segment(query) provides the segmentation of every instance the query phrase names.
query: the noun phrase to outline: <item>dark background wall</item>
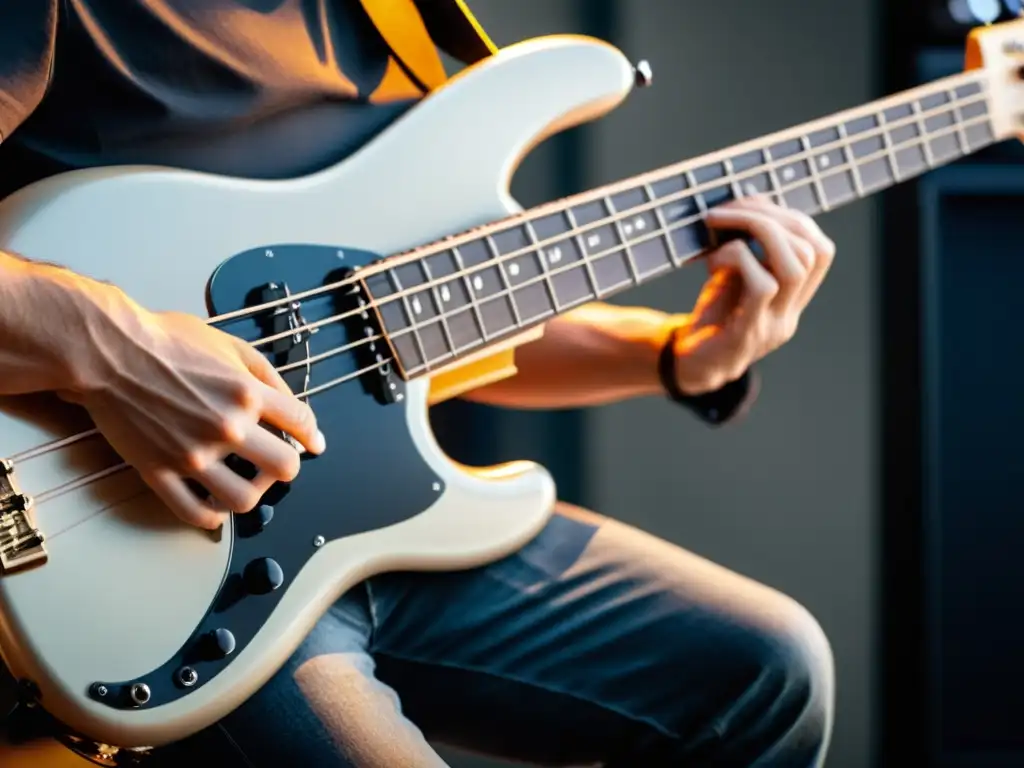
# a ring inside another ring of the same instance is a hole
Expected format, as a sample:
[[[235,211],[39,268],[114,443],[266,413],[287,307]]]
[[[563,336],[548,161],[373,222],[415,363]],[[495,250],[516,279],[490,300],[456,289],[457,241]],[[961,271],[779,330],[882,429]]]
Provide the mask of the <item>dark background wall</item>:
[[[487,412],[487,432],[474,442],[480,455],[503,459],[515,456],[553,457],[562,489],[598,510],[644,528],[793,595],[815,613],[832,640],[837,663],[839,710],[829,768],[862,768],[873,764],[876,642],[877,487],[874,454],[876,411],[876,201],[867,201],[828,215],[820,221],[839,246],[834,271],[807,314],[795,341],[764,364],[765,386],[756,409],[742,425],[715,433],[662,401],[635,402],[576,415],[519,417]],[[684,1],[620,0],[473,0],[471,6],[500,45],[542,34],[609,30],[612,41],[633,58],[649,58],[655,73],[654,88],[637,93],[614,114],[570,139],[546,143],[525,165],[513,188],[521,202],[531,205],[566,191],[565,185],[593,186],[793,125],[876,97],[877,23],[873,0]],[[622,301],[678,311],[688,308],[704,275],[694,268],[623,296]],[[451,765],[466,768],[496,765],[478,758],[454,755]]]

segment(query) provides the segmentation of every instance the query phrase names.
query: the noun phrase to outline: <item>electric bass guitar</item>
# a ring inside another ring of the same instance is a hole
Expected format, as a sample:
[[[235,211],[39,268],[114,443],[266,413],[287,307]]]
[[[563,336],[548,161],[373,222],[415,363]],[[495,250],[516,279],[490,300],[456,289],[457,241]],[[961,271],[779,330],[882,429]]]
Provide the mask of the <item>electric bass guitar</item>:
[[[812,215],[843,205],[1019,134],[1024,116],[1024,20],[980,29],[969,37],[965,72],[831,117],[523,212],[509,196],[508,181],[520,158],[552,132],[605,114],[650,74],[607,44],[581,37],[548,37],[509,47],[454,78],[345,162],[302,179],[262,182],[151,167],[80,170],[34,184],[0,204],[0,248],[115,283],[148,309],[190,312],[261,349],[315,411],[330,447],[322,457],[306,456],[297,481],[272,488],[255,512],[236,516],[215,535],[180,524],[111,450],[80,410],[46,397],[0,399],[0,647],[4,661],[30,698],[66,727],[71,746],[116,762],[116,746],[130,752],[179,740],[226,716],[274,675],[333,601],[358,582],[384,570],[472,568],[511,553],[536,535],[551,514],[555,493],[550,475],[531,462],[472,469],[453,463],[437,446],[426,418],[429,404],[514,373],[513,348],[530,341],[559,313],[670,273],[713,245],[703,218],[708,209],[737,197],[762,194]]]

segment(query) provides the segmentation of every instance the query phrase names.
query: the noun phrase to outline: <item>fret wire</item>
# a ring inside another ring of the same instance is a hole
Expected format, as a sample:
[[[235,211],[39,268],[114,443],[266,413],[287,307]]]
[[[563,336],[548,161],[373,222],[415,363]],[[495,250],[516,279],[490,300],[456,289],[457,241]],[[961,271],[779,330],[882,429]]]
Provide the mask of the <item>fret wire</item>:
[[[778,176],[777,169],[777,163],[774,159],[769,148],[766,146],[761,149],[762,155],[762,159],[769,175],[773,194],[775,195],[777,204],[783,207],[789,207],[785,199],[783,192],[783,186]]]
[[[387,270],[399,294],[401,294],[401,304],[403,309],[406,310],[406,315],[409,319],[410,328],[418,329],[416,318],[413,314],[412,308],[409,304],[409,295],[400,292],[404,290],[398,277],[398,272],[392,267]],[[427,359],[427,349],[423,344],[423,340],[418,330],[414,330],[413,335],[413,339],[416,343],[416,347],[420,350],[420,356],[423,357],[423,361],[429,366],[431,361]]]
[[[969,143],[963,123],[963,114],[954,89],[947,89],[946,94],[950,97],[954,115],[954,123],[958,144],[960,146],[961,154],[966,157],[971,152]]]
[[[849,170],[853,171],[858,168],[858,164],[877,159],[886,155],[885,150],[870,154],[858,160],[850,159],[845,165],[834,167],[824,175],[829,176]],[[692,193],[692,189],[684,189],[681,192],[658,199],[652,200],[652,204],[648,206],[639,206],[634,210],[648,210],[654,206],[655,210],[675,200],[681,199]],[[530,234],[532,243],[530,248],[506,254],[502,257],[502,261],[528,253],[531,253],[538,246],[540,242],[528,220],[523,222],[527,230]],[[542,260],[542,264],[545,268],[545,272],[544,277],[549,287],[552,291],[552,300],[554,304],[558,305],[557,296],[554,295],[553,289],[550,283],[550,277],[551,271],[547,269],[547,265],[546,261]],[[990,120],[990,116],[987,114],[968,119],[964,124],[979,124]],[[464,281],[466,275],[471,273],[471,270],[466,270],[460,256],[454,248],[452,252],[456,255],[461,270],[459,274]],[[699,215],[691,218],[672,227],[671,231],[674,231],[684,224],[688,225],[699,221],[703,219],[703,215]],[[951,132],[947,127],[937,132],[936,135],[944,135]],[[566,237],[567,233],[560,233],[554,238],[549,239],[549,242],[558,238],[562,238]],[[399,298],[397,297],[386,297],[380,301],[383,303]],[[611,250],[594,255],[597,258],[610,254]],[[785,188],[776,189],[777,194],[786,191]],[[564,270],[559,269],[554,271],[555,274]],[[557,305],[557,310],[561,312],[561,307]],[[586,228],[580,228],[581,232],[586,230]],[[571,235],[578,237],[578,233]],[[755,176],[757,172],[750,174]],[[858,177],[855,172],[855,179]],[[435,252],[431,253],[426,255],[431,255]],[[529,283],[524,282],[524,285]]]
[[[635,259],[630,247],[629,242],[621,225],[621,218],[615,217],[618,212],[613,203],[609,197],[603,198],[606,207],[613,217],[613,225],[617,233],[619,238],[625,249],[626,261],[632,275],[633,282],[637,285],[640,285],[641,279]]]
[[[709,190],[714,187],[714,183],[706,183],[680,192],[674,195],[659,199],[653,200],[649,204],[637,207],[636,211],[646,211],[657,205],[662,205],[673,200],[680,199],[686,195]],[[907,119],[893,121],[857,134],[858,139],[872,138],[880,136],[886,139],[886,126],[890,129],[913,123],[914,117]],[[960,106],[966,106],[974,103],[987,102],[987,97],[968,96],[959,98]],[[844,150],[843,140],[831,142],[816,149],[823,150],[840,148]],[[661,175],[655,180],[663,180],[673,175],[676,165],[661,170]],[[755,176],[763,169],[759,166],[741,176],[737,176],[739,180]],[[581,233],[606,223],[605,219],[579,229]],[[969,119],[970,123],[980,122],[990,119],[988,114]],[[806,153],[802,151],[786,159],[795,160],[806,158]],[[520,223],[529,224],[530,219],[516,219],[509,222],[513,224]],[[775,175],[772,179],[777,191],[782,186]],[[763,147],[760,151],[765,158],[770,158],[770,151]],[[594,202],[597,198],[591,199],[583,197],[575,203]],[[779,163],[769,160],[772,165],[767,169],[770,174]],[[839,128],[841,133],[845,135],[845,127],[840,121],[835,127]],[[679,172],[689,179],[693,179],[691,171]],[[560,233],[546,242],[551,242],[559,237],[563,237],[565,233]],[[929,115],[940,110],[935,109],[923,114]],[[528,250],[522,250],[517,254],[526,254]],[[546,209],[543,214],[535,214],[536,216],[547,215]],[[696,163],[696,160],[686,162]],[[558,211],[564,213],[567,209]],[[537,245],[542,244],[537,239]],[[438,251],[429,251],[433,253]]]
[[[656,237],[666,237],[671,240],[670,233],[695,224],[703,220],[706,214],[699,213],[666,227],[660,227],[644,236],[640,243]],[[594,255],[595,258],[611,255],[623,251],[622,245],[613,247]],[[834,167],[828,175],[845,172],[856,166],[856,163],[849,163],[838,167]],[[544,274],[522,283],[517,288],[544,280],[550,280],[550,275]],[[416,325],[410,328],[402,329],[389,335],[396,337],[413,331],[423,325]],[[554,270],[552,274],[559,274],[578,265],[574,262]],[[864,157],[862,161],[877,159],[885,155],[884,150]],[[425,366],[417,366],[406,373],[414,373]],[[948,129],[943,129],[943,134],[949,133]],[[503,295],[503,291],[498,295]]]
[[[509,301],[515,323],[517,328],[522,328],[523,324],[515,296],[505,270],[504,263],[498,250],[490,234],[484,237],[487,246],[503,284],[509,292]]]
[[[830,210],[830,206],[826,197],[824,189],[813,154],[813,149],[810,144],[810,139],[805,135],[801,135],[800,141],[804,151],[808,156],[806,161],[810,170],[813,187],[818,197],[818,202],[822,212],[826,212]]]
[[[580,252],[582,261],[592,288],[592,292],[595,299],[601,298],[601,291],[595,275],[592,269],[592,265],[584,242],[580,234],[573,235],[573,237]],[[572,230],[579,230],[577,221],[571,207],[566,207],[565,216]],[[606,209],[610,207],[606,200]]]
[[[445,303],[441,301],[438,285],[434,283],[434,279],[426,259],[420,260],[421,269],[431,284],[430,288],[431,294],[437,308],[439,318],[448,347],[451,351],[452,355],[456,354],[457,348],[454,341],[454,337],[451,333],[445,308]]]
[[[656,181],[665,179],[672,175],[685,173],[680,167],[687,164],[695,164],[704,158],[693,158],[695,159],[684,161],[646,174],[642,174],[636,179],[643,178],[651,178]],[[593,202],[598,197],[588,197],[588,194],[596,195],[605,190],[618,190],[622,184],[623,185],[630,181],[635,181],[631,179],[614,184],[600,190],[594,190],[590,193],[571,198],[572,204],[582,204],[588,202]],[[834,115],[829,118],[825,118],[835,121],[833,124],[839,123],[843,120],[848,120],[858,115],[864,116],[864,115],[873,113],[867,112],[867,108],[873,105],[868,104],[863,107],[845,111]],[[426,248],[438,247],[428,253],[435,253],[448,246],[442,246],[441,242],[416,250],[401,254],[396,254],[393,258],[400,258],[404,256],[412,257],[421,253],[427,253]],[[967,106],[972,103],[979,102],[988,102],[987,96],[970,95],[958,98],[959,106]],[[978,84],[984,88],[988,88],[985,78],[977,76],[963,78],[961,85],[970,83],[974,83]],[[884,132],[873,129],[858,135],[858,138],[867,138],[879,135],[884,135]],[[937,87],[938,83],[930,84],[935,87],[929,91],[922,90],[917,96],[922,97],[938,93],[941,89]],[[550,212],[549,206],[539,206],[539,210],[535,213],[531,212],[523,212],[527,215],[545,215]],[[820,150],[839,148],[841,147],[841,142],[836,141],[818,148]],[[886,123],[890,127],[896,127],[907,122],[913,122],[913,118],[907,121],[897,121]],[[514,224],[523,223],[529,219],[521,217],[516,217],[509,220],[509,222]],[[690,190],[690,192],[706,189],[710,189],[714,185],[708,184],[697,190]],[[783,135],[792,133],[800,129],[799,125],[790,131],[782,132]],[[795,156],[791,159],[797,159],[804,154],[800,152],[800,155]],[[637,185],[644,182],[636,181]],[[925,114],[931,114],[932,111],[939,111],[933,110]],[[609,191],[604,194],[611,194],[611,191]],[[978,119],[973,117],[972,121]],[[747,175],[757,175],[755,173]],[[499,222],[495,222],[496,227]]]
[[[533,252],[538,260],[545,283],[547,289],[550,296],[555,315],[562,311],[558,299],[554,285],[551,281],[548,266],[547,258],[544,247],[539,244],[540,242],[533,227],[531,222],[527,220],[524,225],[529,235],[531,243],[533,244]],[[569,217],[570,227],[573,220]]]
[[[924,155],[927,168],[931,169],[935,167],[935,160],[928,141],[929,137],[921,111],[919,103],[916,99],[912,102],[911,106],[916,122],[917,126],[922,138],[922,150]]]
[[[734,167],[731,158],[727,158],[722,162],[726,172],[726,177],[730,184],[731,191],[734,199],[739,200],[743,195],[735,175]]]
[[[854,156],[851,142],[844,123],[840,122],[837,127],[840,135],[841,148],[843,152],[845,163],[850,166],[856,194],[858,198],[865,198],[865,192],[860,172],[860,168]]]
[[[687,184],[692,193],[692,197],[698,208],[701,219],[705,218],[708,211],[707,205],[702,193],[694,190],[700,189],[692,169],[686,169],[685,174]],[[709,244],[713,247],[717,247],[719,239],[717,231],[711,228],[707,228]]]
[[[459,247],[457,246],[451,248],[451,252],[459,268],[459,272],[470,303],[476,321],[482,337],[485,342],[489,340],[489,335],[483,317],[476,294],[469,278],[471,271],[466,269]]]
[[[653,210],[659,229],[667,247],[673,263],[677,267],[681,265],[682,260],[678,253],[674,242],[669,235],[668,226],[661,209],[661,206],[655,206]],[[642,186],[649,201],[656,201],[657,199],[652,187],[649,183]]]
[[[894,181],[898,183],[902,181],[895,156],[889,128],[890,124],[882,111],[878,111],[874,115],[881,129],[881,137],[883,142],[885,157],[893,175]]]

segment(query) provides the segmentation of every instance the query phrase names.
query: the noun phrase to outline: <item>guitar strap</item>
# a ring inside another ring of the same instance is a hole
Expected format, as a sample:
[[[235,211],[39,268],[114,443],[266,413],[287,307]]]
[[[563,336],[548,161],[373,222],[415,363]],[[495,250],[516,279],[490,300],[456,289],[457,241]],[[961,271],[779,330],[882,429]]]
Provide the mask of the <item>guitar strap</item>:
[[[361,0],[361,4],[404,71],[422,93],[427,93],[443,85],[447,78],[439,52],[443,51],[465,64],[473,64],[497,52],[497,47],[490,39],[463,0]]]
[[[445,84],[447,77],[439,52],[444,52],[467,65],[476,63],[497,52],[498,48],[488,36],[463,0],[361,0],[362,5],[405,72],[421,92],[429,92]],[[27,708],[21,705],[18,685],[4,664],[0,661],[0,733],[7,731],[39,731],[41,722],[25,730],[22,721]]]

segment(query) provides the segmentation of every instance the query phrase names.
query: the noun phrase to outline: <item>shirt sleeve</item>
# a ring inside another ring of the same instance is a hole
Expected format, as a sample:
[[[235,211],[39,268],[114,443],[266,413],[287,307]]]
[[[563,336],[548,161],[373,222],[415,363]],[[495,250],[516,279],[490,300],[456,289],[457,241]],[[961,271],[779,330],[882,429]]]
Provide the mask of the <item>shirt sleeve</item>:
[[[60,0],[0,0],[0,141],[10,136],[36,109],[47,90],[53,65],[58,12]]]

